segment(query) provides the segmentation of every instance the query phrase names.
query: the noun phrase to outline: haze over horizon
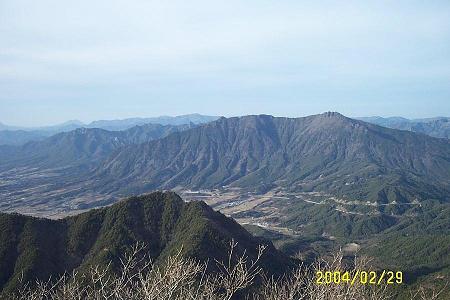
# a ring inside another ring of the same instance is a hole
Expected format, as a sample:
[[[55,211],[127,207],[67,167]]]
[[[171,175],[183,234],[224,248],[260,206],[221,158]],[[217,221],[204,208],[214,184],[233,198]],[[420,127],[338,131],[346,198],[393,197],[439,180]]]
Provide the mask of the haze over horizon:
[[[0,121],[0,125],[6,125],[6,126],[18,129],[36,129],[54,126],[59,126],[67,124],[76,124],[80,123],[83,125],[89,125],[92,123],[99,121],[116,121],[131,119],[139,119],[169,117],[177,117],[184,116],[193,115],[197,114],[203,116],[214,116],[212,115],[205,115],[199,114],[194,112],[194,113],[185,114],[181,115],[166,115],[150,116],[134,117],[118,118],[114,119],[110,118],[102,119],[96,119],[84,121],[77,119],[71,119],[63,121],[58,123],[40,124],[25,126],[21,124],[13,124],[5,123]],[[430,117],[418,118],[407,118],[403,116],[398,115],[388,116],[370,115],[364,116],[350,116],[344,115],[347,117],[356,119],[365,118],[377,118],[379,117],[388,119],[389,118],[404,118],[411,121],[424,119],[443,118],[450,118],[450,117],[442,115],[438,115]],[[275,117],[285,117],[298,118],[321,114],[327,112],[323,111],[325,112],[321,112],[308,115],[290,116],[268,114],[264,113],[260,114],[247,114],[250,115],[271,115]],[[228,118],[235,117],[242,117],[247,115],[233,115],[225,116],[213,115],[216,117],[224,117]]]
[[[450,115],[450,1],[347,1],[319,1],[312,3],[300,1],[229,1],[225,3],[197,0],[193,2],[173,1],[167,3],[152,1],[80,1],[69,3],[52,0],[7,0],[0,3],[0,123],[16,126],[39,126],[61,123],[74,118],[84,122],[102,119],[115,119],[196,113],[229,116],[259,114],[294,117],[336,111],[350,117],[373,116],[400,116],[408,118],[421,118]]]

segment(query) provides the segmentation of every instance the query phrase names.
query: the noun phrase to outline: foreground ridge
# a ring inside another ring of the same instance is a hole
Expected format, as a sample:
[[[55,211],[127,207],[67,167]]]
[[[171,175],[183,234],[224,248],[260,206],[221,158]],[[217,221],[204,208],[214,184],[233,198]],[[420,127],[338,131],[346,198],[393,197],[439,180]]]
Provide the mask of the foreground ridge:
[[[261,265],[267,266],[272,273],[279,273],[290,265],[290,260],[275,249],[271,243],[255,238],[232,219],[214,211],[203,202],[185,203],[179,196],[172,192],[156,192],[150,194],[129,198],[109,207],[93,210],[79,215],[58,220],[41,219],[15,214],[0,214],[0,286],[9,291],[17,287],[19,280],[27,281],[36,279],[43,280],[74,270],[82,272],[96,265],[109,266],[114,270],[120,267],[120,254],[135,243],[142,243],[146,245],[149,257],[158,264],[181,249],[183,256],[195,258],[200,261],[211,260],[225,260],[227,246],[232,239],[239,243],[235,251],[242,254],[245,250],[250,259],[255,259],[258,255],[258,245],[267,244],[266,254],[260,261]]]

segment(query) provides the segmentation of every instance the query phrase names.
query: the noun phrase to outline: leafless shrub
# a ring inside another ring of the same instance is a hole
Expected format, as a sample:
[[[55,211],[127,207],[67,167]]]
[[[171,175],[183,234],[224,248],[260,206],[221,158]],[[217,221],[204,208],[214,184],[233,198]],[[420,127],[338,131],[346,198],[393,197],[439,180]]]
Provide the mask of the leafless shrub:
[[[255,294],[253,298],[256,300],[292,300],[303,299],[305,294],[305,289],[307,281],[310,277],[307,270],[301,264],[297,269],[292,272],[289,276],[286,276],[278,280],[273,277],[267,277],[265,274],[263,277],[263,283],[259,289],[259,292]]]
[[[218,283],[225,291],[222,299],[228,300],[239,291],[249,287],[254,281],[256,277],[261,273],[262,269],[257,264],[266,248],[266,246],[259,246],[256,259],[249,263],[247,262],[248,258],[245,253],[237,259],[237,263],[233,263],[234,252],[237,244],[233,239],[230,244],[230,249],[227,263],[216,261],[216,263],[220,271],[216,276],[218,276],[214,282]]]
[[[428,287],[424,286],[420,286],[420,287],[410,292],[410,298],[412,299],[427,300],[435,300],[440,299],[440,298],[443,293],[443,292],[447,290],[449,285],[449,282],[445,282],[443,287],[439,288],[437,288],[434,286]]]
[[[393,295],[386,284],[376,285],[362,284],[357,281],[353,284],[316,284],[316,271],[331,271],[335,270],[348,271],[352,277],[358,270],[371,270],[370,259],[363,257],[356,257],[354,262],[350,267],[344,264],[342,252],[338,252],[330,258],[317,260],[312,266],[300,265],[288,275],[278,279],[266,275],[258,264],[265,250],[264,246],[259,246],[257,257],[251,261],[245,252],[239,256],[236,252],[237,242],[231,241],[229,254],[226,262],[218,261],[214,262],[219,272],[207,273],[208,263],[201,263],[183,256],[181,249],[174,255],[168,257],[164,263],[156,265],[145,252],[145,244],[135,244],[120,261],[120,272],[111,272],[109,266],[103,268],[93,267],[85,274],[81,275],[75,272],[71,274],[64,274],[56,280],[38,281],[34,284],[26,283],[13,295],[9,295],[4,299],[21,300],[108,300],[142,300],[221,300],[242,299],[253,300],[314,300],[345,299],[358,300],[362,299],[379,300],[392,299]],[[411,299],[426,299],[437,300],[448,286],[446,285],[439,290],[422,287],[410,293]]]
[[[354,265],[352,269],[348,269],[343,262],[343,253],[340,251],[330,258],[317,260],[312,266],[306,267],[302,265],[289,276],[277,281],[272,278],[265,280],[265,283],[256,299],[261,300],[279,300],[283,299],[296,300],[309,299],[316,300],[339,299],[360,299],[383,300],[392,298],[386,286],[387,285],[366,285],[356,282],[353,284],[344,283],[338,284],[318,284],[315,276],[317,271],[342,271],[340,272],[348,271],[351,277],[355,274],[356,270],[366,270],[370,269],[369,260],[364,257],[355,259]]]
[[[103,267],[96,266],[91,268],[87,274],[80,275],[75,272],[70,275],[64,273],[58,280],[38,281],[33,284],[26,283],[13,295],[8,295],[8,299],[17,300],[76,300],[86,299],[90,300],[123,299],[169,300],[202,299],[208,300],[219,299],[227,300],[232,298],[236,293],[251,285],[261,270],[257,265],[264,251],[264,246],[259,246],[257,258],[249,262],[246,253],[235,259],[236,242],[231,241],[228,263],[216,262],[220,272],[206,275],[207,263],[201,264],[192,259],[183,257],[181,249],[174,255],[169,257],[162,265],[155,265],[148,256],[142,254],[145,249],[144,244],[137,244],[120,260],[121,264],[120,272],[116,273],[111,272],[109,266]]]

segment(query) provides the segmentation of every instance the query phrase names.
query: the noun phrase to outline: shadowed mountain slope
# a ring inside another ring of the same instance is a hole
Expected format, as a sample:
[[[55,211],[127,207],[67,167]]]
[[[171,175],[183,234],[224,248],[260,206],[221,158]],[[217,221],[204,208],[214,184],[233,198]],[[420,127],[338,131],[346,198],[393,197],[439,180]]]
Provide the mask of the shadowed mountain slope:
[[[39,132],[19,130],[0,130],[0,146],[7,145],[15,146],[19,146],[24,144],[29,141],[39,141],[44,139],[48,136],[43,134]]]
[[[81,128],[68,132],[60,133],[40,141],[30,142],[20,147],[4,146],[0,148],[1,169],[6,169],[16,167],[63,167],[86,164],[98,161],[104,158],[118,148],[126,145],[146,142],[166,136],[174,132],[186,130],[195,126],[194,124],[173,126],[174,125],[146,124],[141,126],[136,126],[124,131],[108,131],[103,129],[93,128]]]
[[[297,191],[325,191],[352,199],[385,203],[395,201],[400,203],[432,198],[448,202],[450,191],[450,141],[409,132],[394,130],[347,118],[337,113],[326,113],[303,118],[278,118],[265,115],[223,119],[186,131],[172,134],[164,138],[143,144],[124,147],[115,152],[100,166],[96,169],[94,177],[98,183],[93,188],[106,193],[115,192],[130,193],[162,188],[186,187],[195,189],[219,187],[226,185],[237,186],[252,189],[263,186],[269,187],[275,184]]]

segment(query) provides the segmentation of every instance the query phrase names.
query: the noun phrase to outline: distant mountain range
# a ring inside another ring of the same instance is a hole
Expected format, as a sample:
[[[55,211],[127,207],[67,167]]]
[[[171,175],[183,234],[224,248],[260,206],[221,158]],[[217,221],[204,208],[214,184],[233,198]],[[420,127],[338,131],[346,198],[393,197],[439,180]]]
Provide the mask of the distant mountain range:
[[[59,133],[40,141],[31,141],[22,146],[0,146],[0,158],[3,162],[0,166],[0,170],[12,167],[22,167],[29,166],[50,168],[51,167],[63,167],[88,165],[97,161],[105,158],[115,150],[126,145],[134,144],[138,144],[161,138],[178,131],[182,131],[196,126],[194,123],[182,125],[171,125],[147,124],[133,127],[129,129],[121,131],[112,131],[96,128],[79,128],[72,131]]]
[[[35,176],[26,181],[16,179],[19,173],[8,171],[14,168],[25,168],[21,176],[30,176],[30,168],[39,169],[58,168],[66,170],[59,177],[51,180],[52,190],[71,189],[73,183],[82,184],[63,199],[77,197],[87,191],[113,197],[146,192],[157,189],[189,188],[193,189],[218,188],[223,186],[238,187],[259,192],[279,186],[292,191],[321,191],[349,199],[382,203],[407,203],[429,199],[448,202],[450,193],[450,140],[434,138],[410,132],[390,129],[345,117],[337,113],[325,113],[302,118],[280,118],[265,115],[225,118],[199,126],[191,124],[178,126],[146,125],[116,132],[99,129],[79,129],[66,133],[61,133],[39,142],[32,142],[20,147],[6,146],[0,147],[0,171],[10,174],[0,190],[3,195],[17,194],[17,184],[23,187],[32,188],[29,184],[48,186],[47,175]],[[36,190],[32,197],[39,197]],[[21,201],[28,199],[24,194]]]
[[[165,116],[149,118],[133,118],[118,120],[104,120],[94,121],[88,124],[85,124],[77,120],[72,120],[58,125],[42,127],[34,127],[30,128],[24,127],[10,126],[0,123],[0,145],[22,145],[30,141],[39,141],[58,133],[71,131],[80,128],[95,128],[113,131],[120,131],[128,129],[132,127],[147,124],[174,125],[203,124],[217,119],[220,117],[212,116],[208,116],[197,114],[188,114],[190,115],[173,116]]]
[[[59,220],[40,219],[16,214],[0,214],[0,290],[12,290],[17,287],[19,281],[22,277],[24,282],[54,278],[63,273],[75,270],[81,273],[90,266],[106,267],[110,261],[113,269],[118,267],[120,258],[126,250],[137,242],[143,242],[152,259],[157,263],[183,249],[183,255],[203,261],[226,261],[231,239],[237,242],[236,254],[241,255],[245,252],[251,260],[256,257],[259,245],[268,245],[260,262],[272,274],[285,270],[292,263],[289,258],[275,249],[271,243],[254,237],[233,220],[213,210],[202,202],[185,203],[176,194],[168,192],[164,193],[159,192],[139,197],[134,197],[120,202],[110,207],[91,211],[80,215]]]
[[[122,130],[130,128],[137,125],[150,124],[173,125],[183,125],[192,123],[195,124],[202,124],[210,122],[218,119],[218,116],[209,116],[197,114],[190,114],[188,115],[184,115],[172,117],[170,116],[163,116],[151,118],[132,118],[120,120],[103,120],[95,121],[90,123],[85,127],[92,128],[100,128],[108,130]]]
[[[337,113],[326,113],[302,118],[278,118],[264,115],[235,118],[222,118],[214,122],[143,144],[126,146],[113,153],[94,170],[91,178],[96,178],[102,190],[140,192],[154,189],[184,187],[195,189],[215,188],[227,185],[252,189],[277,185],[298,191],[326,191],[333,194],[359,200],[386,203],[394,201],[398,203],[410,202],[416,199],[438,199],[449,202],[450,188],[450,141],[382,127],[345,117]]]
[[[55,134],[62,132],[68,132],[74,130],[83,126],[84,124],[78,121],[70,121],[57,125],[52,126],[31,128],[10,126],[6,125],[0,123],[0,145],[22,145],[30,141],[37,141],[42,140]]]
[[[31,132],[36,131],[49,132],[53,132],[53,133],[57,132],[68,131],[72,130],[84,125],[83,123],[77,120],[70,120],[63,123],[55,125],[47,126],[34,127],[12,126],[7,125],[2,123],[0,123],[0,130],[8,130],[10,131],[19,130]]]
[[[390,117],[386,118],[375,116],[377,117],[369,117],[357,118],[360,120],[371,123],[390,128],[411,131],[426,134],[434,137],[450,139],[450,118],[446,117],[441,117],[421,119],[414,119],[412,120],[400,117]]]
[[[0,145],[22,145],[30,141],[39,141],[58,133],[71,131],[80,128],[97,128],[112,131],[120,131],[128,129],[132,127],[147,124],[173,125],[200,124],[207,123],[218,119],[218,116],[209,116],[197,114],[191,114],[172,117],[170,116],[164,116],[149,118],[132,118],[117,120],[100,120],[85,124],[77,120],[71,120],[64,123],[52,126],[40,127],[28,127],[10,126],[0,123]],[[386,118],[375,116],[377,117],[362,117],[356,119],[382,126],[395,129],[406,130],[426,134],[434,137],[445,138],[450,138],[450,118],[445,117],[441,117],[422,119],[414,119],[412,120],[400,117],[390,117]]]

